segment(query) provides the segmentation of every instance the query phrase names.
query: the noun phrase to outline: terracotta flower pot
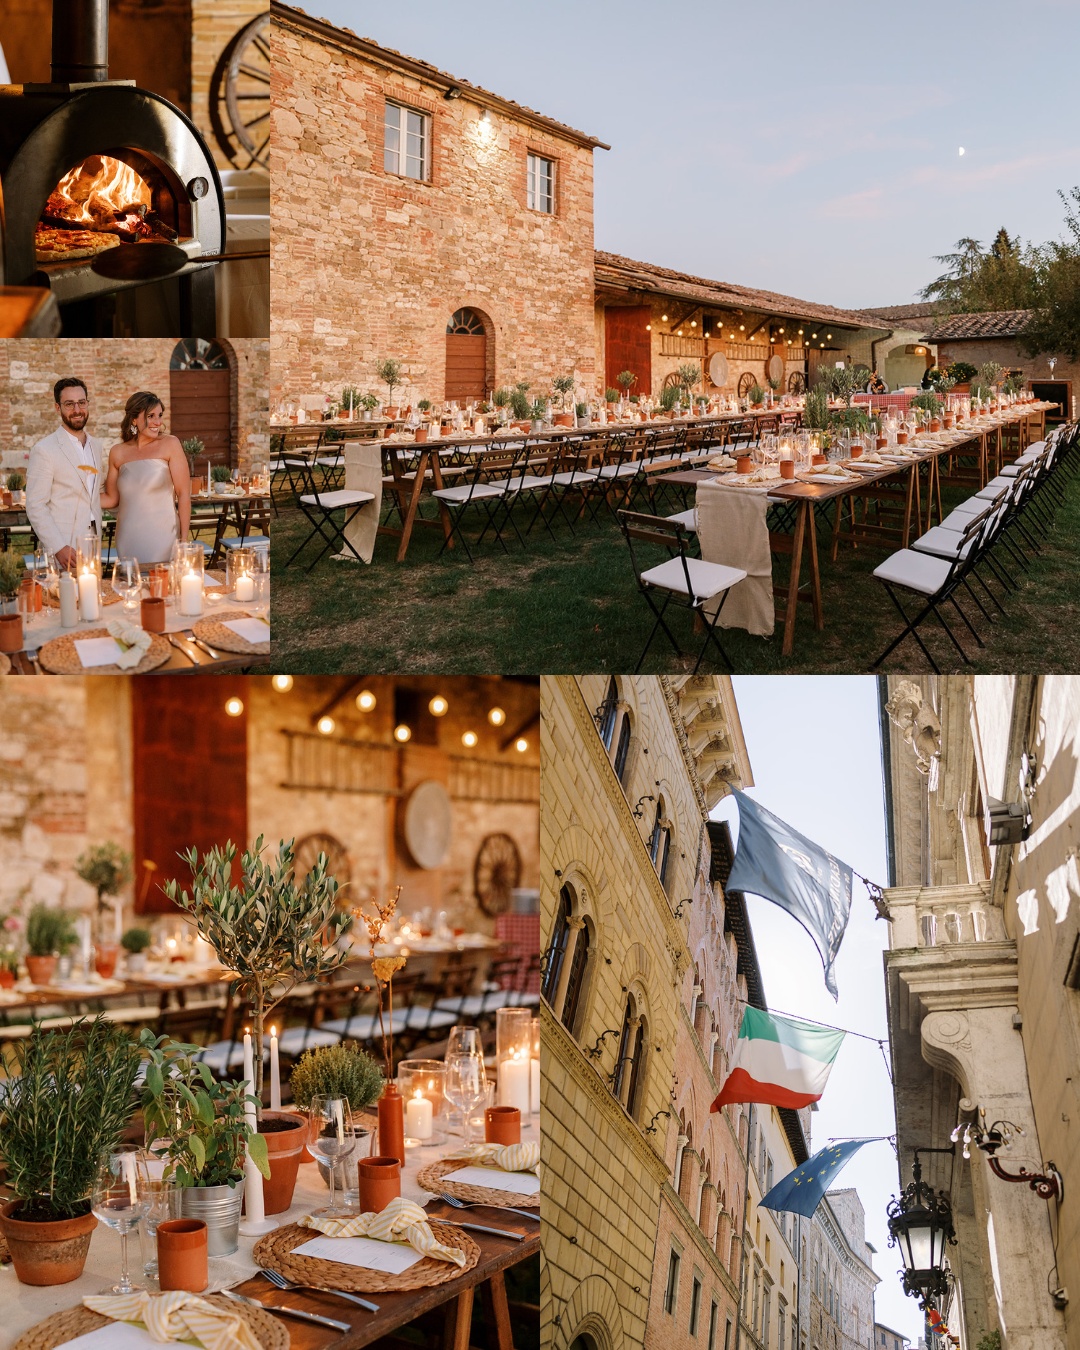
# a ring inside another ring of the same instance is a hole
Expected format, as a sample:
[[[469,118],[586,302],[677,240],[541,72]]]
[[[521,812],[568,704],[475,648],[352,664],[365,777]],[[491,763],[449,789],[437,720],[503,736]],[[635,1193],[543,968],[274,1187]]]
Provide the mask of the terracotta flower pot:
[[[400,408],[396,406],[385,406],[383,410],[385,416],[391,420],[396,420],[398,417],[400,412]]]
[[[520,1143],[521,1112],[519,1108],[507,1106],[493,1106],[485,1109],[484,1119],[485,1125],[485,1142],[503,1145],[511,1145]]]
[[[862,456],[863,452],[863,448],[861,444],[854,444],[850,446],[850,458],[854,460]]]
[[[372,1157],[358,1161],[359,1204],[362,1213],[381,1212],[391,1200],[400,1196],[400,1163],[396,1157]]]
[[[930,433],[938,433],[941,429],[941,424],[940,419],[935,418],[931,420],[930,427]]]
[[[0,967],[0,988],[11,988],[14,986],[16,977],[14,972],[6,967]]]
[[[900,446],[908,443],[909,435],[907,431],[902,430],[897,432],[897,442]]]
[[[264,1111],[259,1130],[267,1144],[271,1177],[263,1183],[265,1213],[269,1215],[279,1213],[290,1207],[301,1157],[306,1145],[307,1132],[302,1119],[296,1115],[281,1111]],[[275,1128],[267,1129],[268,1124]]]
[[[51,983],[56,967],[57,959],[54,955],[44,956],[29,955],[25,958],[29,976],[33,984],[43,986]]]
[[[0,1228],[7,1242],[17,1277],[21,1283],[40,1286],[66,1283],[76,1280],[82,1275],[92,1234],[97,1225],[97,1219],[92,1213],[74,1218],[49,1221],[24,1221],[11,1216],[23,1202],[17,1199],[0,1205]]]
[[[565,413],[560,413],[555,415],[554,420],[554,426],[573,427],[574,423],[574,418],[573,414]]]
[[[201,1293],[208,1285],[208,1232],[206,1222],[196,1219],[175,1219],[159,1223],[157,1230],[157,1248],[160,1287],[162,1291],[180,1290],[195,1293]]]
[[[21,614],[0,614],[0,652],[11,653],[21,651],[23,647],[23,619]]]

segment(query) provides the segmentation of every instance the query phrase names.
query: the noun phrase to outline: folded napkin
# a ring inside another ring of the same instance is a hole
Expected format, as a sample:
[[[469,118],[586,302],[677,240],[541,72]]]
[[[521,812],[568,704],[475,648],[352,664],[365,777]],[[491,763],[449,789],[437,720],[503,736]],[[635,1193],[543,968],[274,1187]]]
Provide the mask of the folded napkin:
[[[388,1242],[403,1241],[425,1256],[463,1266],[466,1260],[464,1253],[439,1243],[432,1232],[425,1211],[415,1202],[399,1197],[394,1199],[380,1212],[334,1218],[313,1214],[302,1217],[299,1221],[300,1225],[312,1228],[332,1238],[365,1236]]]
[[[115,659],[115,664],[122,668],[136,667],[151,647],[152,635],[140,627],[119,618],[107,623],[107,630],[112,638],[121,646],[121,654]]]
[[[443,1160],[468,1160],[478,1164],[497,1167],[506,1171],[539,1173],[540,1147],[538,1143],[532,1142],[506,1146],[487,1143],[468,1146],[443,1155]]]
[[[194,1336],[208,1350],[261,1350],[260,1343],[246,1322],[239,1314],[216,1307],[197,1295],[181,1291],[153,1295],[145,1290],[125,1295],[93,1295],[84,1297],[83,1304],[91,1310],[118,1321],[143,1323],[153,1340],[163,1343],[187,1340]]]
[[[823,475],[840,479],[849,478],[851,474],[837,463],[826,463],[828,464],[817,466],[811,466],[806,472],[817,477]]]
[[[711,459],[707,463],[707,467],[718,470],[728,470],[736,468],[736,461],[725,453]]]

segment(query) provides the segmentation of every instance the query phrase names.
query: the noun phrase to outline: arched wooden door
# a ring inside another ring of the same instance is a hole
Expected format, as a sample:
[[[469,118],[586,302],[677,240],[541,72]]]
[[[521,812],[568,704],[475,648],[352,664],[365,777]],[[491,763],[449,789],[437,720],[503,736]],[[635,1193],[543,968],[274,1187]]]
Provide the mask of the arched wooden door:
[[[170,404],[168,424],[170,432],[182,440],[197,438],[203,442],[205,449],[202,458],[208,457],[214,465],[231,466],[236,417],[233,402],[234,373],[230,368],[228,351],[215,340],[189,339],[177,344],[170,361]]]
[[[446,356],[445,399],[462,405],[483,400],[487,392],[487,335],[483,319],[472,309],[462,308],[455,312],[446,328]]]

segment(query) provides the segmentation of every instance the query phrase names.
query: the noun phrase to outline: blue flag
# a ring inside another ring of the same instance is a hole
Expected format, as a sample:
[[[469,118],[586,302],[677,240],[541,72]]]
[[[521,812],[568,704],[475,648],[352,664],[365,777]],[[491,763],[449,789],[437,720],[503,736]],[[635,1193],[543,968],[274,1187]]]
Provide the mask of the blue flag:
[[[739,833],[736,853],[727,884],[727,889],[759,895],[785,909],[807,929],[822,955],[826,986],[835,999],[839,996],[832,968],[847,925],[852,896],[852,869],[737,789],[731,789],[739,806]]]
[[[834,1177],[869,1139],[858,1139],[835,1144],[823,1149],[777,1183],[759,1202],[760,1206],[776,1211],[794,1212],[808,1218],[812,1216]]]

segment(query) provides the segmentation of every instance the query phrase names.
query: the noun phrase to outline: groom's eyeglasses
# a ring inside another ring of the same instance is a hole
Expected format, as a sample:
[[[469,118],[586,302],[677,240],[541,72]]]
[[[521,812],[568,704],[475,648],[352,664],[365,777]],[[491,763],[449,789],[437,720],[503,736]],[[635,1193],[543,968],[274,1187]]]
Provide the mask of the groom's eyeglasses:
[[[64,402],[59,405],[61,409],[67,411],[80,409],[84,409],[88,407],[88,400],[83,399],[77,402]]]

